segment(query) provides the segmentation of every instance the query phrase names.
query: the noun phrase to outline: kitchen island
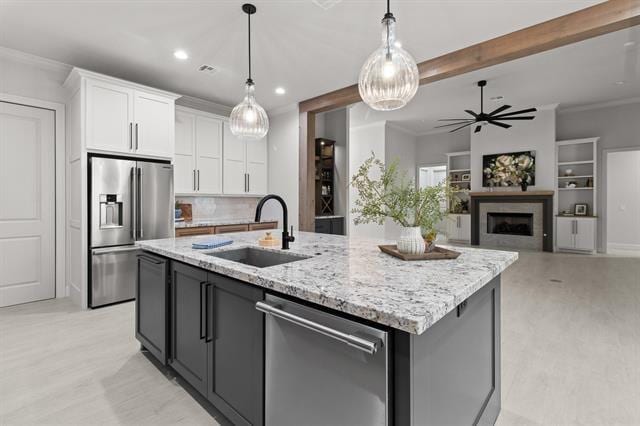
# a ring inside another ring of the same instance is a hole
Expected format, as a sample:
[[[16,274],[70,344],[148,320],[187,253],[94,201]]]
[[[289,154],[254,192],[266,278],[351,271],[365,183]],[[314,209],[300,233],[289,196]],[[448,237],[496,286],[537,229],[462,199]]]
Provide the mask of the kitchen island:
[[[235,424],[393,424],[397,425],[456,424],[493,424],[500,410],[500,273],[517,259],[517,253],[456,247],[462,254],[455,260],[405,262],[381,253],[376,245],[389,242],[301,232],[289,250],[259,248],[257,242],[263,231],[228,234],[234,244],[215,250],[192,250],[191,243],[209,238],[205,237],[141,241],[137,245],[145,251],[138,260],[138,280],[136,336],[150,353],[172,368]],[[265,249],[269,258],[288,257],[276,266],[260,265]]]

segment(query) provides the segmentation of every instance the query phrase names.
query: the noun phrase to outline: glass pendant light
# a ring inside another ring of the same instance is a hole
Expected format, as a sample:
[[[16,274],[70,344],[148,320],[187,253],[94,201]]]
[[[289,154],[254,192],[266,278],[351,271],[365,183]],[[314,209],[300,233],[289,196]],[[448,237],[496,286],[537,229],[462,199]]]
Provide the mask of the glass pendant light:
[[[365,103],[375,110],[384,111],[396,110],[405,106],[416,94],[419,84],[419,75],[416,63],[412,56],[396,43],[396,19],[390,11],[389,0],[387,0],[387,11],[382,20],[382,45],[370,55],[361,70],[359,78],[359,93]]]
[[[254,94],[255,86],[251,76],[251,28],[250,23],[251,15],[256,13],[256,7],[251,4],[244,4],[241,9],[248,15],[248,55],[249,59],[248,64],[249,75],[245,87],[246,93],[242,102],[233,108],[230,117],[230,124],[231,132],[236,136],[240,138],[251,139],[258,139],[262,138],[267,134],[269,127],[269,121],[265,110],[256,102]]]

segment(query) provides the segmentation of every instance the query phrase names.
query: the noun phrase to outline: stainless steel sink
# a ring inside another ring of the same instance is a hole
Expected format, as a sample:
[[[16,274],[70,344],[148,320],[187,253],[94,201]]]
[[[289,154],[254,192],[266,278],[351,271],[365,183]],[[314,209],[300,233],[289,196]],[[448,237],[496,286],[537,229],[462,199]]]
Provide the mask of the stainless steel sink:
[[[307,259],[312,256],[293,255],[285,252],[279,252],[249,247],[217,252],[207,253],[208,255],[261,268],[273,266],[288,263]]]

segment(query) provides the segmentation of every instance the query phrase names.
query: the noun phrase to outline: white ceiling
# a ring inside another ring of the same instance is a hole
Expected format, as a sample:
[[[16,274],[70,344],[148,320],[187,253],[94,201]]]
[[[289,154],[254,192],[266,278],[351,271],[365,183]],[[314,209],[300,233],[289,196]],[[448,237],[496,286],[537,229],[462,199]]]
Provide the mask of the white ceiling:
[[[200,0],[108,1],[2,0],[0,8],[0,45],[58,61],[164,89],[228,105],[235,105],[241,97],[246,73],[246,17],[239,8],[244,1]],[[259,12],[252,19],[253,34],[254,70],[258,99],[268,111],[355,83],[362,63],[379,42],[379,23],[384,11],[384,0],[255,0]],[[394,0],[391,7],[398,20],[399,37],[418,62],[595,4],[600,1],[498,0],[434,1]],[[197,73],[197,67],[206,63],[220,69],[214,76]],[[191,58],[182,62],[173,58],[173,51],[178,48],[186,49]],[[279,97],[273,93],[276,86],[286,87],[287,94]]]
[[[640,27],[630,28],[546,52],[430,84],[421,87],[413,100],[403,109],[385,113],[375,112],[362,103],[352,106],[350,118],[351,125],[356,126],[377,121],[386,120],[418,134],[436,132],[435,126],[445,124],[436,120],[447,118],[469,118],[464,109],[480,111],[480,93],[476,84],[478,80],[487,79],[488,85],[485,89],[485,111],[489,112],[504,104],[513,105],[513,111],[529,107],[556,104],[561,108],[565,108],[640,97]],[[488,99],[498,95],[504,96],[503,100],[496,102]],[[625,82],[621,86],[615,82]]]

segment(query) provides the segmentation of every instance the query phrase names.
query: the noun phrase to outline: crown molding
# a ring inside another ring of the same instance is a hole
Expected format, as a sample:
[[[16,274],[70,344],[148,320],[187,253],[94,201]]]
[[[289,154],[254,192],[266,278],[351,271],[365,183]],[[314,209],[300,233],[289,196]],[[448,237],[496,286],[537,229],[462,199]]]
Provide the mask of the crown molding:
[[[195,97],[189,96],[182,96],[176,100],[176,105],[178,105],[197,110],[208,112],[213,114],[222,116],[229,117],[232,109],[231,107],[210,101]]]
[[[50,59],[9,48],[0,46],[0,58],[4,58],[15,61],[34,66],[54,72],[57,72],[66,75],[73,69],[73,66]]]
[[[561,108],[557,112],[560,114],[578,112],[591,110],[611,107],[625,105],[629,104],[640,103],[640,97],[632,97],[628,98],[609,101],[596,103],[585,105],[571,107]]]

